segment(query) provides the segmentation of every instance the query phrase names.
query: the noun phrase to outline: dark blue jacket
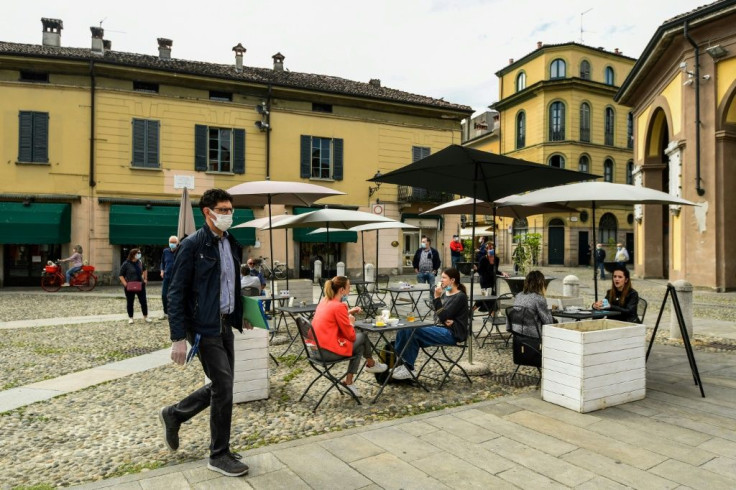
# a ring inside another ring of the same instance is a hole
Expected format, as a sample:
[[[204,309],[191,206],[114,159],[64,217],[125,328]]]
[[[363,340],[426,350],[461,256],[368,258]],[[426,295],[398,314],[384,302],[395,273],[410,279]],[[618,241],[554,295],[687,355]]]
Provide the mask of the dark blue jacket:
[[[168,247],[163,250],[161,263],[160,270],[164,271],[165,276],[170,274],[172,269],[175,257],[175,253]]]
[[[176,251],[171,281],[168,292],[168,309],[171,340],[185,339],[187,332],[199,333],[204,336],[216,336],[220,334],[220,262],[218,238],[206,225],[182,241]],[[228,323],[242,332],[243,305],[240,290],[239,273],[233,282],[235,302],[234,310],[227,319]],[[232,235],[227,234],[233,256],[225,259],[233,260],[235,272],[239,272],[242,248]]]
[[[433,271],[438,271],[440,267],[441,263],[440,257],[438,251],[430,246],[432,265]],[[421,254],[424,250],[423,248],[419,248],[415,253],[414,257],[412,262],[414,269],[418,269],[420,260]]]

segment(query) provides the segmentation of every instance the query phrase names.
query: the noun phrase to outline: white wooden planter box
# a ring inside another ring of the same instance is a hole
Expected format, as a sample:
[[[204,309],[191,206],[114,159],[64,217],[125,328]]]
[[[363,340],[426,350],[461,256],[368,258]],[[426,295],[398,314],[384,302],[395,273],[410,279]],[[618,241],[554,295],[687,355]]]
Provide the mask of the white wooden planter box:
[[[235,361],[233,393],[234,403],[239,403],[256,400],[267,399],[269,395],[268,360],[268,331],[260,328],[255,328],[251,330],[243,330],[242,336],[238,331],[234,331],[234,353]],[[205,376],[205,384],[210,381]]]
[[[583,413],[645,398],[646,385],[645,352],[646,348],[645,325],[603,319],[547,325],[543,326],[541,395],[544,400]]]

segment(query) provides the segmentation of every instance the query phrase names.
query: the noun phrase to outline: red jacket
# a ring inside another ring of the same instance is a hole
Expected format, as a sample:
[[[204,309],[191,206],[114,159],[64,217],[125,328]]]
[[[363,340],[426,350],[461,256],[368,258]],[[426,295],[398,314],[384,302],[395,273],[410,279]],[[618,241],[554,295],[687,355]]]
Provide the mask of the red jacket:
[[[456,252],[458,253],[463,252],[464,248],[462,242],[452,240],[450,243],[450,248],[452,252]]]
[[[348,357],[353,355],[353,344],[356,338],[355,331],[349,320],[348,311],[348,306],[336,298],[329,300],[324,300],[319,304],[312,320],[312,325],[318,341],[320,348],[327,350],[336,354]]]

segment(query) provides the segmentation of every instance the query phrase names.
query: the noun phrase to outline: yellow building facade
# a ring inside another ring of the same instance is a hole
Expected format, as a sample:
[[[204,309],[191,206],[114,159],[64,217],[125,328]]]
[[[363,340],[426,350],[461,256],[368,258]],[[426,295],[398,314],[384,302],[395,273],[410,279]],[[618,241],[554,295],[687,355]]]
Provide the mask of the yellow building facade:
[[[537,49],[498,71],[499,85],[499,101],[490,106],[501,114],[498,141],[500,153],[530,161],[558,167],[589,172],[601,176],[603,180],[619,183],[633,183],[632,122],[629,108],[614,102],[613,98],[635,61],[616,50],[612,52],[575,43],[547,45],[538,42]],[[513,245],[513,236],[527,232],[541,233],[543,237],[541,264],[587,265],[591,263],[590,249],[597,241],[605,244],[611,257],[615,248],[609,245],[622,242],[633,251],[633,208],[596,209],[596,239],[592,235],[591,210],[581,208],[579,213],[537,215],[500,226],[499,244],[509,261]]]
[[[616,100],[632,107],[635,123],[635,151],[636,177],[642,184],[695,202],[699,206],[644,206],[636,212],[636,272],[639,276],[687,280],[695,286],[723,291],[736,289],[736,233],[732,224],[736,221],[736,202],[732,190],[736,184],[736,174],[733,163],[736,158],[736,27],[736,0],[721,0],[665,21],[657,30],[616,96]]]
[[[62,21],[43,18],[43,42],[37,45],[0,42],[0,135],[3,166],[0,170],[0,207],[5,211],[0,222],[0,285],[37,285],[45,261],[70,256],[73,244],[83,245],[85,259],[108,279],[115,279],[121,260],[131,247],[142,247],[150,278],[157,276],[161,251],[175,231],[182,188],[187,186],[194,202],[210,187],[229,188],[241,182],[267,179],[312,182],[346,193],[324,203],[369,211],[400,219],[411,202],[400,197],[407,192],[387,184],[373,191],[367,179],[410,163],[417,153],[434,152],[460,140],[460,120],[472,113],[469,107],[383,87],[378,79],[366,83],[284,70],[284,55],[275,54],[273,69],[243,66],[244,48],[236,45],[232,66],[172,58],[172,41],[159,38],[159,56],[142,55],[113,51],[100,28],[92,28],[91,48],[64,48],[61,43]],[[293,276],[307,275],[312,255],[323,252],[345,263],[350,272],[361,270],[360,245],[352,233],[327,251],[314,239],[289,231],[289,257],[285,254],[283,232],[276,232],[275,259],[289,261]],[[402,232],[385,231],[380,237],[381,269],[394,270],[404,263]],[[268,233],[246,229],[233,232],[246,247],[246,255],[268,255]],[[236,210],[235,224],[267,214],[263,208]],[[366,234],[366,247],[375,250],[374,234]],[[305,211],[280,207],[274,213]],[[201,222],[200,210],[195,209],[198,226]]]

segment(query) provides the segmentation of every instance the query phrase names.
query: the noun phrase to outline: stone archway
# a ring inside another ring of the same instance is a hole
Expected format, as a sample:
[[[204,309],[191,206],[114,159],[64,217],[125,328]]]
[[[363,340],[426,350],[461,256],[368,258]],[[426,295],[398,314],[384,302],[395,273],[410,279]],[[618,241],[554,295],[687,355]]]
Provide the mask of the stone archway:
[[[668,103],[662,96],[655,101],[656,107],[651,113],[644,138],[645,142],[644,159],[641,169],[643,186],[669,193],[670,183],[670,174],[669,165],[671,152],[676,149],[678,153],[677,158],[679,162],[679,148],[672,149],[671,119]],[[667,206],[644,205],[642,216],[642,222],[639,228],[642,238],[643,250],[637,250],[637,255],[642,260],[635,265],[637,275],[644,277],[669,278],[670,260],[670,214]]]
[[[736,81],[733,81],[718,106],[716,117],[714,177],[717,198],[714,203],[717,211],[715,215],[716,222],[714,228],[716,244],[715,279],[715,285],[718,290],[736,290],[736,263],[733,259],[736,255],[736,229],[733,225],[736,220],[736,196],[733,191],[736,181],[736,129]]]

